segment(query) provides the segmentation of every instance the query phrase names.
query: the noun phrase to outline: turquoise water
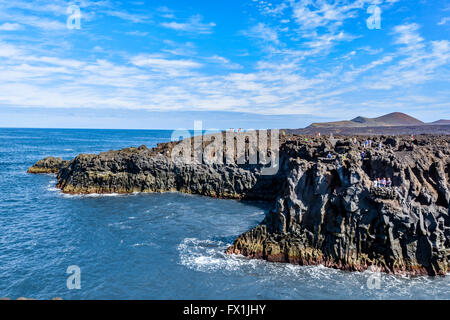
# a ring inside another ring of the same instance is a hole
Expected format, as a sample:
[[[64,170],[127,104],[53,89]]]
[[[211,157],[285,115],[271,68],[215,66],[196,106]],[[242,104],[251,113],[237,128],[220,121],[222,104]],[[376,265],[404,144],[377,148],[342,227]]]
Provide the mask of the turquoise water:
[[[80,153],[94,153],[144,144],[150,147],[169,139],[171,131],[8,129],[0,129],[0,297],[16,298],[22,296],[43,299],[59,296],[65,299],[450,299],[449,278],[436,278],[422,277],[413,279],[370,273],[351,273],[320,267],[304,267],[253,260],[241,257],[224,255],[224,251],[237,235],[260,223],[267,209],[265,204],[213,199],[176,193],[154,194],[69,196],[62,194],[54,187],[56,180],[53,175],[30,175],[25,172],[35,161],[50,155],[69,159]],[[81,290],[68,290],[66,268],[75,264],[81,269]]]

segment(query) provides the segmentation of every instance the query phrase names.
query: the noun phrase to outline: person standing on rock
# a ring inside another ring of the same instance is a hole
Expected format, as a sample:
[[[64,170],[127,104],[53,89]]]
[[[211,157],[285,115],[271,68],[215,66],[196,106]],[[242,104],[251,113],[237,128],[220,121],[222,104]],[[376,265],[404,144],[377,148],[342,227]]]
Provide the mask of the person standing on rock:
[[[393,187],[392,186],[392,182],[391,178],[388,178],[386,182],[386,186],[389,188]]]
[[[378,150],[382,150],[383,146],[382,142],[379,142],[378,149]]]
[[[364,161],[366,155],[365,152],[361,152],[360,156],[361,154],[361,161]]]

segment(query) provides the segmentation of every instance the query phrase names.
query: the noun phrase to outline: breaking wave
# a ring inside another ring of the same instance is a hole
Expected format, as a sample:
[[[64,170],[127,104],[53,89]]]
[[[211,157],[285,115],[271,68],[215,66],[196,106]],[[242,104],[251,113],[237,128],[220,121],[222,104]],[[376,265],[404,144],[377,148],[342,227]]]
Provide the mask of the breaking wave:
[[[217,240],[202,240],[195,238],[186,238],[177,246],[181,265],[196,271],[208,273],[220,273],[251,276],[259,286],[267,287],[279,291],[280,297],[298,299],[304,297],[311,299],[333,299],[345,296],[351,299],[435,299],[450,297],[450,289],[445,293],[443,287],[450,288],[450,282],[448,278],[414,277],[415,278],[377,273],[371,271],[359,272],[347,272],[322,266],[303,266],[281,263],[274,263],[261,260],[251,259],[242,256],[225,254],[226,248],[232,244]]]

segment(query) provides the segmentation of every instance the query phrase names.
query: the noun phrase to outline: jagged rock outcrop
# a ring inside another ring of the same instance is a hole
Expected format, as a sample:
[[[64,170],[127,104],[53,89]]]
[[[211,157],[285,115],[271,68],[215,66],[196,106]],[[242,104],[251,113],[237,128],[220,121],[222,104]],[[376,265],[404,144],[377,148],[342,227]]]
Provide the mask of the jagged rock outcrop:
[[[444,275],[448,272],[448,263],[450,252],[450,156],[448,136],[421,136],[412,141],[409,137],[356,137],[357,143],[346,137],[327,138],[288,135],[281,138],[279,170],[273,175],[262,175],[260,165],[242,164],[194,164],[173,162],[170,156],[177,143],[161,144],[151,150],[144,146],[102,153],[98,155],[80,155],[60,168],[57,186],[65,193],[113,193],[180,191],[216,197],[273,201],[274,205],[260,225],[238,237],[227,252],[270,261],[286,262],[304,265],[317,264],[347,270],[364,270],[373,265],[388,273]],[[378,177],[392,178],[392,187],[374,187],[372,181]],[[365,140],[373,140],[371,147],[362,145]]]
[[[161,144],[156,148],[149,149],[145,146],[101,153],[96,155],[81,154],[60,170],[57,177],[57,187],[66,193],[118,193],[178,191],[186,193],[222,198],[271,201],[280,193],[279,187],[283,179],[280,175],[268,176],[261,175],[261,166],[257,165],[191,164],[173,161],[170,156],[175,143]]]
[[[227,252],[279,262],[286,262],[304,265],[320,264],[345,270],[362,271],[371,266],[376,266],[383,271],[390,273],[444,275],[449,271],[450,235],[449,139],[445,137],[422,137],[418,140],[412,141],[380,137],[375,139],[386,143],[381,150],[354,145],[350,142],[337,142],[335,160],[319,159],[332,148],[325,143],[312,145],[289,141],[283,147],[289,155],[289,170],[288,183],[283,195],[278,198],[274,207],[259,226],[239,236]],[[390,177],[393,182],[393,188],[373,187],[371,180],[377,177]],[[364,160],[360,153],[365,151]]]
[[[40,174],[49,173],[58,173],[61,168],[65,166],[69,163],[69,161],[63,160],[60,158],[51,157],[47,157],[41,160],[40,160],[28,169],[28,173]]]

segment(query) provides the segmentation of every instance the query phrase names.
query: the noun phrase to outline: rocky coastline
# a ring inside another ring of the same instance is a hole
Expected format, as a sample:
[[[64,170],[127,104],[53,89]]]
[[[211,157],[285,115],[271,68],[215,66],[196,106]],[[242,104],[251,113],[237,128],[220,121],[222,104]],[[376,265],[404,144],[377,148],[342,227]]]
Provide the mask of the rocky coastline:
[[[171,155],[178,142],[163,143],[152,149],[145,146],[101,153],[97,155],[82,154],[69,161],[47,157],[29,168],[28,173],[57,173],[57,187],[65,193],[82,194],[99,193],[165,192],[175,191],[221,198],[269,201],[274,205],[260,225],[240,235],[226,251],[230,254],[240,254],[251,258],[305,265],[323,265],[344,270],[361,271],[372,268],[388,273],[414,275],[445,275],[449,272],[450,242],[450,135],[435,136],[424,135],[413,138],[409,136],[337,136],[333,138],[287,134],[280,137],[279,170],[273,175],[262,175],[262,165],[248,163],[232,164],[185,163],[172,161]],[[378,177],[392,178],[392,187],[374,187],[373,180]],[[363,145],[366,140],[374,141],[370,147]],[[200,147],[204,149],[209,145],[203,141]]]

